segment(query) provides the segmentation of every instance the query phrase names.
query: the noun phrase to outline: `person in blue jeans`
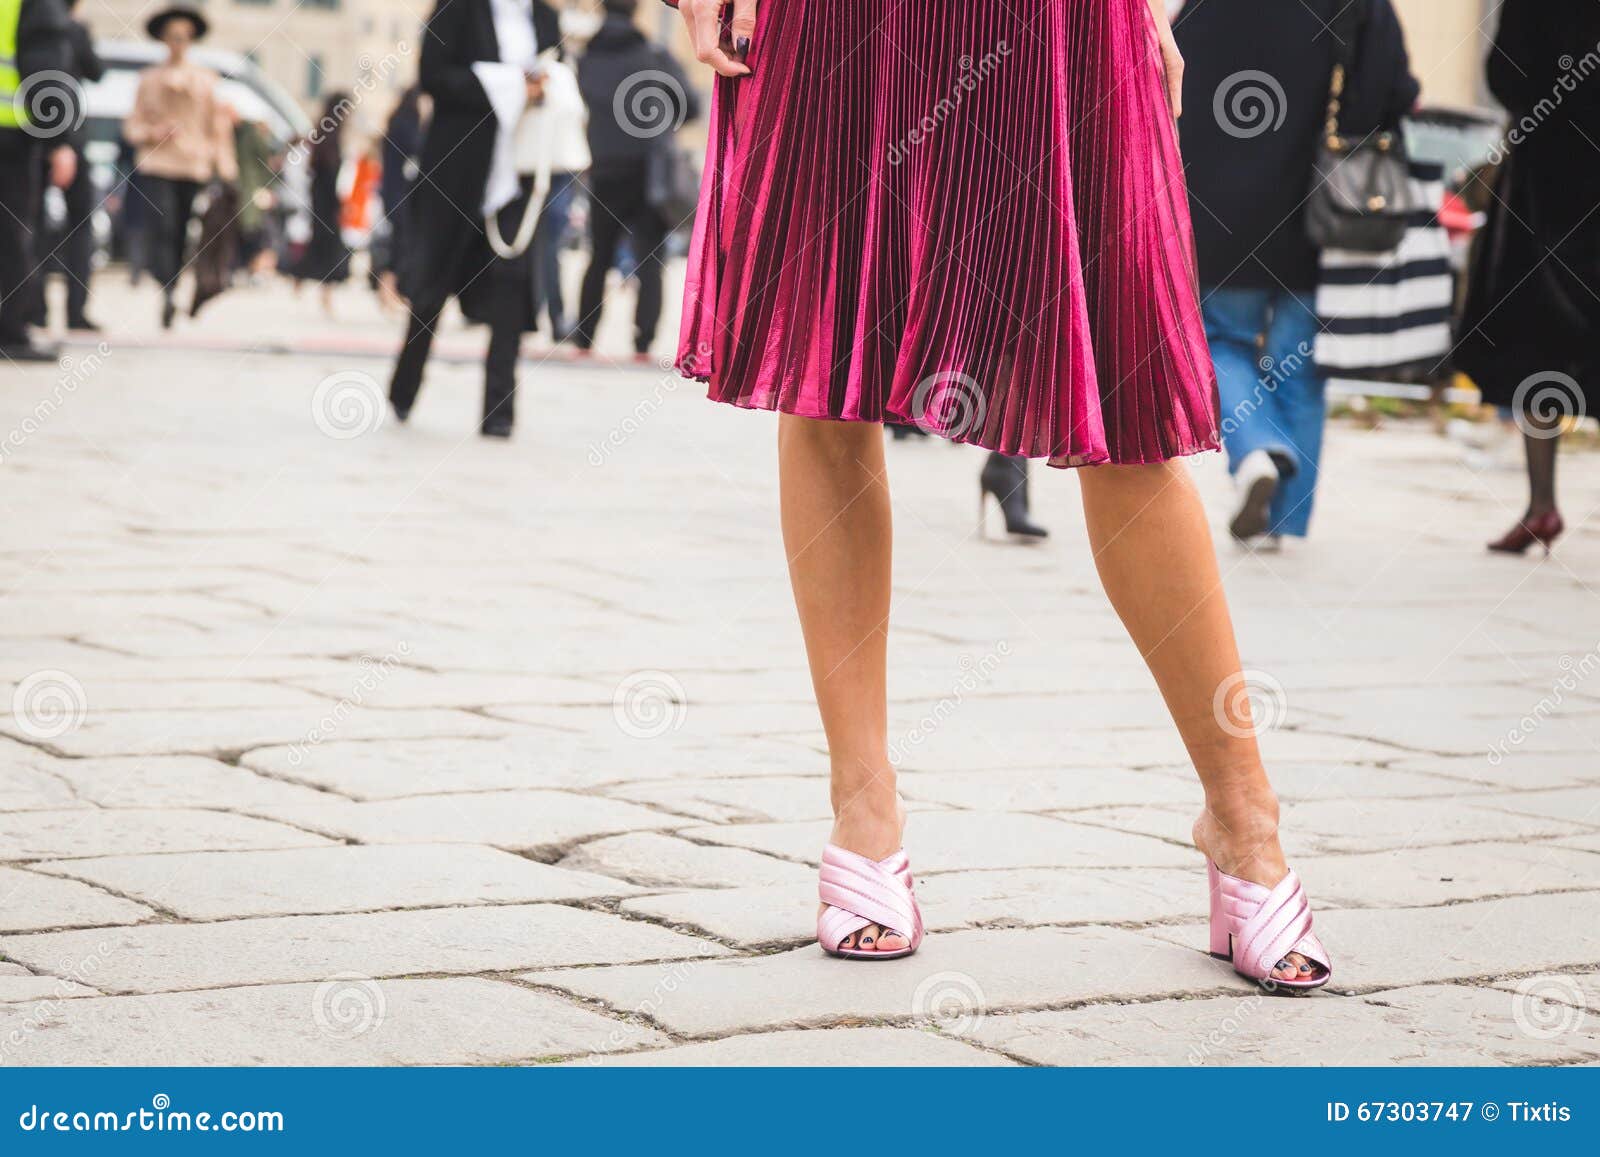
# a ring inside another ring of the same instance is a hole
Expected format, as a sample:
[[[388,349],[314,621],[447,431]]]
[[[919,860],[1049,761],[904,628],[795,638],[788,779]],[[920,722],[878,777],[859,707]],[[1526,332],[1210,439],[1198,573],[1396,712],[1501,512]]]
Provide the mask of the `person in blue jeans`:
[[[1186,62],[1185,90],[1196,95],[1180,125],[1206,328],[1217,370],[1224,442],[1239,490],[1230,525],[1235,538],[1255,548],[1274,548],[1283,536],[1305,536],[1312,513],[1325,420],[1325,383],[1312,354],[1318,327],[1314,304],[1321,255],[1307,235],[1305,213],[1335,65],[1335,39],[1329,30],[1342,18],[1354,18],[1359,26],[1340,116],[1342,130],[1357,137],[1396,125],[1421,91],[1410,70],[1403,34],[1391,0],[1303,0],[1290,4],[1263,4],[1258,0],[1209,0],[1181,5],[1173,31]]]
[[[1326,410],[1324,378],[1312,356],[1319,327],[1312,294],[1265,290],[1211,288],[1203,291],[1203,318],[1218,376],[1222,434],[1238,493],[1238,505],[1229,527],[1235,539],[1261,548],[1274,549],[1282,536],[1305,537],[1309,528],[1320,464]]]

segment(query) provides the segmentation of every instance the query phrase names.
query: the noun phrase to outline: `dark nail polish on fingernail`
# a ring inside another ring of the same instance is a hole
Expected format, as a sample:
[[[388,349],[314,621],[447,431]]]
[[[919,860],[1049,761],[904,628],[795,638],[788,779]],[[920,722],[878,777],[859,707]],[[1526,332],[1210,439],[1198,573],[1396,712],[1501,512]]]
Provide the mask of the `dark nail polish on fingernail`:
[[[738,37],[735,41],[735,49],[738,54],[745,55],[749,53],[751,46],[751,39],[748,37]]]

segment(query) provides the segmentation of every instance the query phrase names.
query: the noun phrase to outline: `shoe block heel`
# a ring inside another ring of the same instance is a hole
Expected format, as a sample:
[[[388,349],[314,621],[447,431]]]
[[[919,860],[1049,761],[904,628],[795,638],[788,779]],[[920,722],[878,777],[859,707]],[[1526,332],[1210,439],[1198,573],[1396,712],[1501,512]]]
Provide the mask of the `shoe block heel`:
[[[1209,923],[1210,955],[1215,958],[1231,962],[1233,958],[1232,938],[1227,926],[1221,884],[1216,866],[1208,861],[1207,868],[1210,906]]]

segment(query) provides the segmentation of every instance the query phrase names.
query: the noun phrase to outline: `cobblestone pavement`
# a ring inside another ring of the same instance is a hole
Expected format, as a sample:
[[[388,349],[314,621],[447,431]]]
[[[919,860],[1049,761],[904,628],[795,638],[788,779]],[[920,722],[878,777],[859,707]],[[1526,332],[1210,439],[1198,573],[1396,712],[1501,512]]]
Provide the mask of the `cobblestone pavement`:
[[[1263,998],[1204,953],[1204,874],[1185,834],[1200,798],[1152,685],[1097,588],[1070,475],[1035,473],[1036,507],[1055,537],[1035,551],[980,538],[973,516],[979,454],[932,443],[890,447],[899,512],[891,713],[930,938],[914,959],[871,967],[828,960],[811,942],[815,863],[828,828],[825,762],[776,530],[772,419],[713,407],[656,368],[529,367],[515,441],[487,445],[472,436],[479,376],[470,364],[440,365],[410,427],[371,426],[382,360],[331,352],[390,330],[362,313],[339,330],[297,330],[314,306],[245,292],[166,348],[136,346],[148,301],[107,294],[101,315],[125,324],[101,349],[76,345],[69,369],[0,367],[0,590],[0,1062],[32,1064],[800,1064],[1575,1063],[1600,1061],[1600,485],[1592,454],[1571,456],[1562,478],[1573,532],[1550,560],[1487,558],[1481,542],[1513,520],[1523,482],[1514,470],[1473,465],[1422,425],[1333,429],[1315,538],[1270,557],[1221,548],[1294,858],[1338,964],[1332,989],[1307,999]],[[1227,480],[1214,455],[1195,465],[1221,529]],[[329,351],[267,356],[258,347],[279,331]]]

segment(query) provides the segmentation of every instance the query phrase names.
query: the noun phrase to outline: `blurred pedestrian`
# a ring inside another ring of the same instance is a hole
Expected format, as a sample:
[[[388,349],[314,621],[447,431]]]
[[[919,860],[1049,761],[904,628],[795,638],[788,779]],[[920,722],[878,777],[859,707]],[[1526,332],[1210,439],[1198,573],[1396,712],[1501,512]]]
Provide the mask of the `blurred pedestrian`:
[[[662,305],[663,246],[670,226],[660,207],[651,200],[650,163],[659,150],[671,147],[673,130],[698,115],[698,103],[681,67],[668,51],[649,42],[634,22],[638,0],[604,0],[605,19],[578,63],[579,84],[589,111],[588,136],[591,156],[589,229],[592,255],[583,283],[573,340],[579,351],[591,350],[602,311],[607,278],[623,238],[628,237],[638,286],[633,339],[636,358],[647,359],[658,326]]]
[[[189,227],[198,195],[213,179],[232,184],[237,175],[232,115],[218,98],[218,75],[188,58],[190,46],[206,36],[209,24],[198,9],[180,3],[160,10],[145,24],[149,35],[167,46],[167,60],[142,70],[132,110],[122,126],[125,138],[138,149],[137,166],[142,179],[139,186],[150,202],[151,270],[162,285],[161,325],[169,329],[176,315],[175,292],[185,268]]]
[[[52,122],[44,118],[59,116],[61,91],[49,92],[49,74],[64,74],[72,63],[70,16],[63,0],[0,0],[0,357],[10,361],[53,361],[56,350],[35,343],[27,327],[36,310],[33,294],[36,289],[35,227],[39,219],[41,192],[41,157],[48,150],[55,160],[58,180],[76,160],[70,147],[48,141]]]
[[[319,287],[323,311],[331,318],[334,312],[333,295],[336,286],[348,280],[350,272],[350,251],[344,240],[342,182],[346,163],[344,152],[344,125],[351,108],[350,95],[338,91],[327,98],[309,147],[311,234],[304,251],[292,272],[298,282],[315,282]]]
[[[1312,355],[1319,327],[1315,307],[1320,254],[1307,233],[1306,210],[1336,62],[1348,54],[1340,128],[1354,138],[1396,127],[1418,98],[1401,28],[1390,0],[1312,0],[1291,4],[1262,4],[1254,0],[1206,0],[1185,5],[1173,28],[1186,63],[1186,86],[1198,99],[1179,125],[1191,199],[1207,335],[1218,374],[1224,441],[1238,494],[1229,529],[1236,540],[1256,548],[1277,548],[1283,536],[1304,537],[1309,528],[1320,465],[1326,411],[1325,380]]]
[[[420,390],[435,331],[446,300],[455,296],[467,318],[490,325],[480,434],[493,438],[509,438],[513,428],[517,362],[523,333],[533,326],[537,309],[536,243],[506,258],[491,244],[486,226],[492,220],[501,238],[517,237],[528,218],[534,181],[517,170],[512,142],[524,111],[543,100],[544,84],[539,54],[554,50],[561,40],[558,16],[541,0],[438,0],[424,33],[420,72],[422,89],[432,100],[432,114],[423,145],[419,179],[411,198],[414,242],[401,258],[402,288],[411,305],[407,333],[390,385],[390,404],[398,420],[406,422]]]
[[[380,298],[386,309],[404,305],[399,290],[399,263],[411,247],[410,224],[410,195],[416,181],[424,131],[423,96],[420,86],[412,85],[402,94],[385,127],[381,144],[380,198],[383,212],[373,250],[375,271],[378,277]]]
[[[88,319],[86,310],[94,255],[93,213],[97,205],[93,174],[82,150],[87,136],[80,118],[76,116],[61,125],[65,133],[56,147],[48,151],[45,160],[46,185],[59,185],[58,178],[65,175],[61,153],[64,146],[73,156],[70,181],[61,187],[65,211],[62,235],[55,242],[48,265],[41,261],[40,274],[50,266],[58,267],[66,278],[67,329],[95,333],[101,328]],[[92,38],[86,26],[74,16],[69,23],[70,61],[65,73],[80,93],[84,82],[100,81],[106,69],[93,48]],[[47,326],[43,276],[33,293],[37,326]],[[36,237],[48,236],[42,206]],[[66,0],[69,13],[75,14],[80,0]]]
[[[261,122],[242,119],[235,129],[237,169],[239,261],[255,276],[270,271],[275,260],[274,189],[278,181],[277,156],[269,127]]]
[[[590,168],[592,160],[587,137],[588,114],[577,78],[563,54],[547,68],[546,98],[542,108],[542,126],[550,169],[550,184],[538,230],[538,254],[541,297],[550,323],[552,340],[558,343],[570,339],[573,327],[566,308],[566,299],[561,282],[561,255],[566,247],[579,175]]]
[[[1600,243],[1600,93],[1571,66],[1592,59],[1600,40],[1600,8],[1591,0],[1506,0],[1488,67],[1489,88],[1512,115],[1509,150],[1500,172],[1486,227],[1476,241],[1455,363],[1475,381],[1486,402],[1510,408],[1523,434],[1530,489],[1528,506],[1516,525],[1488,546],[1493,552],[1521,554],[1536,543],[1548,550],[1565,529],[1556,496],[1556,458],[1564,421],[1589,414],[1588,401],[1600,379]]]

